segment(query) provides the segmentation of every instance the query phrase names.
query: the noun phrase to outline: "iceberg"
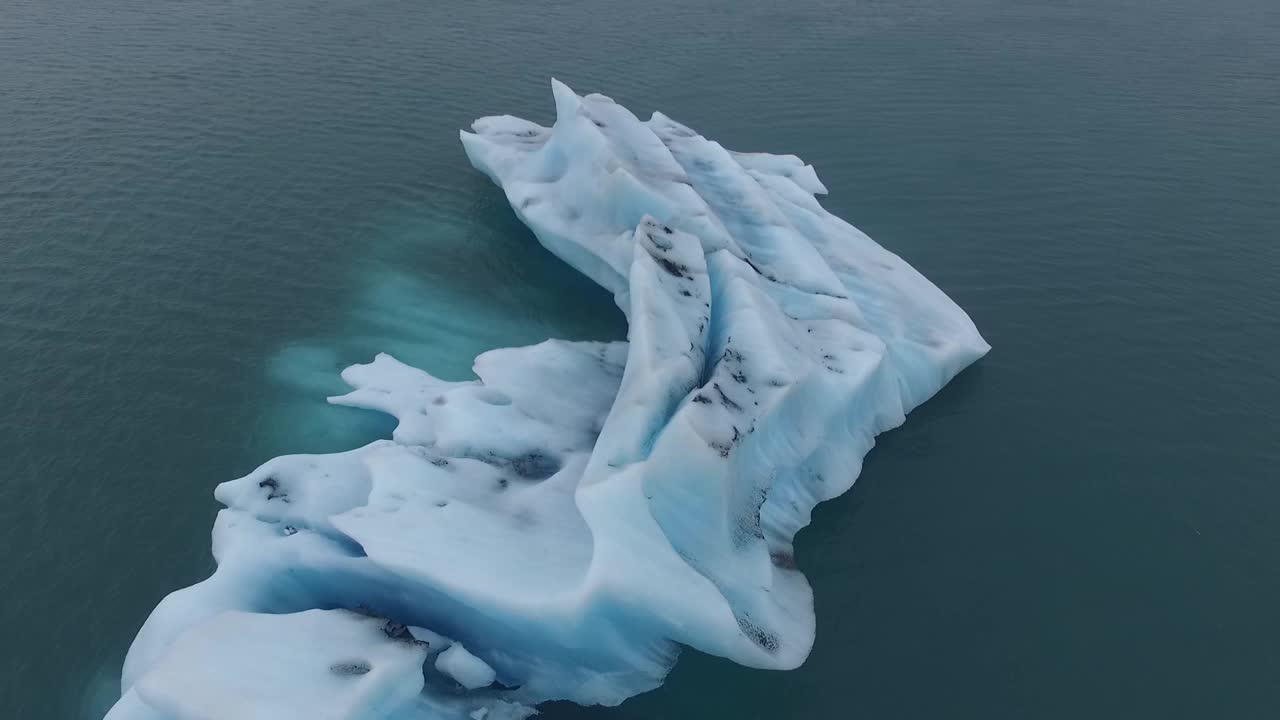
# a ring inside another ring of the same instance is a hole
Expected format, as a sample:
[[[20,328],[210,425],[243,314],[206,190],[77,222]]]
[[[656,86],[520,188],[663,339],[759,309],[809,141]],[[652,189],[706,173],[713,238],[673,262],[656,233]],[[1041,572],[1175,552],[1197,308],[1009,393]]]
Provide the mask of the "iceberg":
[[[449,383],[384,354],[341,373],[352,391],[329,402],[387,413],[398,421],[391,437],[340,454],[283,456],[215,489],[223,508],[213,526],[214,575],[164,598],[140,629],[123,667],[121,698],[108,720],[525,718],[550,699],[611,706],[660,685],[685,645],[756,668],[791,669],[803,663],[816,636],[812,594],[791,545],[816,504],[849,490],[877,434],[889,429],[990,349],[964,311],[904,261],[819,205],[826,191],[812,167],[795,156],[732,152],[658,112],[645,122],[602,94],[581,95],[553,80],[556,120],[551,129],[511,116],[481,118],[460,137],[470,162],[502,188],[512,208],[546,248],[611,292],[630,323],[627,342],[558,342],[489,351],[475,358],[475,380]]]

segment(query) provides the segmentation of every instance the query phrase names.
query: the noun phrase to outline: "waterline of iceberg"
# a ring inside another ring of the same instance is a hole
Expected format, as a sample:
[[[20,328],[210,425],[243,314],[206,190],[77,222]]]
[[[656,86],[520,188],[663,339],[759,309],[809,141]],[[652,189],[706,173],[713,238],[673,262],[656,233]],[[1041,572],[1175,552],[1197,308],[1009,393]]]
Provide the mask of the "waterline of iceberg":
[[[818,205],[825,190],[812,167],[792,156],[733,153],[659,113],[645,122],[602,95],[581,96],[553,81],[557,123],[551,129],[509,116],[481,118],[461,138],[471,163],[501,186],[517,215],[549,250],[612,293],[629,322],[628,342],[546,342],[484,353],[475,360],[476,381],[446,382],[385,355],[341,373],[352,390],[330,402],[388,413],[399,421],[391,438],[343,453],[279,457],[216,490],[222,509],[213,530],[214,576],[165,598],[142,627],[125,662],[121,697],[109,720],[521,718],[547,700],[610,705],[660,685],[684,645],[759,668],[794,669],[811,649],[816,628],[811,593],[791,546],[814,506],[849,489],[878,433],[891,428],[989,349],[965,313],[906,263]]]

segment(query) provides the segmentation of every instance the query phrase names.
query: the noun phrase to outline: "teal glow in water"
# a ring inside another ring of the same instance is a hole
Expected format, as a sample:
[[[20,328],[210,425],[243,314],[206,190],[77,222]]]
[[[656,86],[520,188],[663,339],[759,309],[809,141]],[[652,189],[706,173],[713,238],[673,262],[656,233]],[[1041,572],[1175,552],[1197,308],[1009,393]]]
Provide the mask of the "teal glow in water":
[[[1267,717],[1280,705],[1280,488],[1276,487],[1280,273],[1280,8],[1268,0],[893,1],[563,3],[288,0],[221,2],[11,0],[0,13],[0,541],[0,704],[10,718],[94,718],[111,702],[124,648],[162,595],[208,574],[213,486],[279,453],[336,450],[387,432],[385,419],[323,404],[342,367],[385,350],[446,377],[463,377],[477,351],[545,338],[619,338],[625,329],[609,298],[536,246],[490,183],[466,165],[455,130],[488,113],[550,119],[548,76],[612,95],[637,111],[660,109],[734,149],[794,152],[814,163],[832,194],[825,204],[918,267],[968,310],[996,350],[884,439],[852,493],[822,507],[800,539],[797,559],[815,586],[820,635],[811,661],[795,673],[760,673],[689,653],[665,687],[613,710],[552,707],[550,718],[722,718]]]

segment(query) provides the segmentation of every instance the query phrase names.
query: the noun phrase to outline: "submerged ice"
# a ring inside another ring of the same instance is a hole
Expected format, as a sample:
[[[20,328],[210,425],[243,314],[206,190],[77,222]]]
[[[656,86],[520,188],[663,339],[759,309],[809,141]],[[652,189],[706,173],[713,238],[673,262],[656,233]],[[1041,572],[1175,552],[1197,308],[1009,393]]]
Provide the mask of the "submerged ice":
[[[523,718],[544,700],[613,705],[660,684],[684,645],[758,668],[793,669],[807,657],[816,632],[811,591],[795,560],[791,542],[816,504],[850,488],[877,433],[891,428],[989,349],[965,313],[906,263],[821,207],[814,196],[825,192],[812,167],[793,156],[733,153],[658,112],[646,123],[603,95],[580,96],[553,82],[557,120],[551,129],[509,116],[481,118],[461,138],[471,164],[491,177],[544,246],[614,294],[629,323],[628,342],[548,342],[484,353],[475,360],[476,381],[446,382],[385,355],[342,372],[351,391],[330,402],[388,413],[399,422],[392,437],[341,454],[280,457],[215,491],[223,509],[213,528],[214,575],[163,600],[140,630],[124,665],[121,697],[109,720],[199,720],[259,718]]]

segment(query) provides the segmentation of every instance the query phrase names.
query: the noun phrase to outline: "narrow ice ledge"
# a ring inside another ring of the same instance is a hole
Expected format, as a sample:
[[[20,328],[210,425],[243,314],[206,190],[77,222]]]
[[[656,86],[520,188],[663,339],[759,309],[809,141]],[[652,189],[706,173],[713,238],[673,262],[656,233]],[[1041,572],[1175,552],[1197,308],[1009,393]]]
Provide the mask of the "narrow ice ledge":
[[[209,579],[165,597],[139,632],[125,663],[121,698],[109,720],[233,720],[293,717],[346,719],[523,718],[544,700],[613,704],[659,685],[685,645],[757,668],[794,669],[810,651],[816,633],[811,591],[794,558],[792,540],[816,504],[850,488],[873,441],[989,349],[966,314],[912,267],[821,207],[814,196],[827,192],[810,166],[794,156],[733,153],[658,112],[645,123],[605,96],[580,96],[553,80],[557,120],[552,129],[510,116],[482,118],[460,136],[471,163],[492,178],[543,245],[611,292],[630,322],[628,343],[558,342],[487,352],[475,360],[476,382],[444,382],[384,355],[342,373],[353,391],[331,402],[387,412],[400,421],[392,437],[342,454],[280,457],[215,491],[224,505],[212,533],[217,570]]]

